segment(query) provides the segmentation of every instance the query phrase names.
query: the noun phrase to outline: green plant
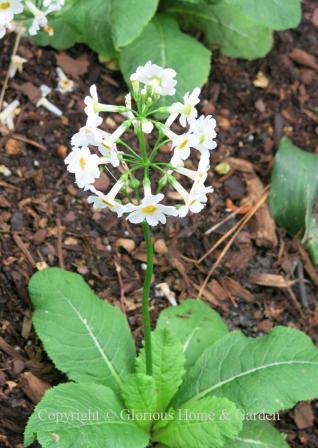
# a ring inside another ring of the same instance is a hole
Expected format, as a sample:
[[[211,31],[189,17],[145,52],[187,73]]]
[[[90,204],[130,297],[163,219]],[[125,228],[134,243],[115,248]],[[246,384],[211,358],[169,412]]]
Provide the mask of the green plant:
[[[259,446],[281,448],[288,446],[283,437],[266,421],[275,418],[272,414],[292,406],[300,400],[312,399],[317,396],[318,351],[307,336],[293,328],[277,327],[268,335],[256,338],[248,338],[238,331],[229,333],[220,316],[207,305],[199,300],[186,300],[180,305],[163,311],[152,334],[153,350],[153,375],[147,375],[145,348],[136,359],[134,343],[125,318],[119,309],[98,299],[80,276],[57,268],[49,268],[34,275],[29,284],[30,295],[35,309],[33,319],[35,328],[48,354],[58,369],[66,373],[72,382],[56,386],[49,390],[36,408],[28,423],[25,433],[25,444],[28,445],[36,439],[45,447],[57,446],[65,448],[77,447],[94,448],[102,447],[143,448],[152,440],[173,448],[202,448],[206,447],[247,448]]]
[[[181,1],[173,0],[83,0],[66,0],[65,8],[49,21],[56,33],[51,37],[42,32],[34,38],[37,43],[43,45],[50,45],[60,49],[67,48],[78,42],[84,42],[97,52],[103,60],[117,59],[126,81],[138,65],[142,65],[149,60],[162,66],[175,68],[179,75],[179,87],[176,98],[180,98],[186,91],[204,83],[207,79],[210,68],[211,52],[208,48],[219,47],[224,55],[233,57],[251,59],[262,57],[271,49],[273,30],[282,30],[298,26],[301,16],[300,0],[187,0]],[[191,36],[184,33],[182,30],[198,30],[203,33],[206,46]]]
[[[281,140],[276,157],[272,175],[270,195],[270,204],[272,213],[277,223],[288,231],[292,235],[298,235],[302,240],[309,252],[314,263],[318,265],[318,230],[317,211],[316,207],[318,195],[318,156],[304,151],[293,145],[290,140],[285,137]]]
[[[38,440],[44,448],[56,446],[63,448],[143,448],[153,441],[170,448],[247,448],[259,446],[281,448],[288,446],[283,437],[265,421],[272,418],[272,414],[318,395],[318,350],[305,334],[291,328],[277,327],[269,335],[257,338],[248,338],[238,331],[229,333],[220,316],[200,300],[187,300],[178,306],[164,310],[160,315],[156,328],[152,333],[149,312],[149,297],[153,266],[153,249],[150,227],[166,221],[166,216],[183,217],[190,212],[197,213],[203,209],[212,190],[205,186],[209,167],[210,150],[215,147],[215,121],[210,117],[197,117],[198,89],[185,95],[182,103],[174,103],[169,106],[158,106],[158,100],[174,95],[176,83],[174,70],[161,68],[148,62],[131,76],[135,106],[128,94],[125,107],[99,103],[95,86],[91,86],[91,95],[85,98],[87,122],[72,138],[73,149],[65,161],[78,186],[94,193],[88,199],[95,207],[106,208],[134,224],[142,223],[147,251],[147,267],[142,298],[144,345],[137,356],[127,321],[119,309],[97,298],[81,276],[56,268],[49,268],[35,274],[30,281],[29,290],[34,309],[33,320],[36,331],[52,361],[71,381],[48,390],[30,418],[25,431],[25,445]],[[120,176],[107,194],[96,190],[93,184],[103,166],[110,172],[109,165],[118,169]],[[99,128],[102,120],[99,114],[104,111],[115,111],[125,115],[126,119],[111,135]],[[182,198],[182,205],[161,205],[165,190],[176,189]],[[138,141],[138,147],[133,147],[121,138],[132,125]],[[171,143],[170,161],[158,156],[159,148]],[[174,177],[176,173],[192,182],[190,193]],[[169,127],[178,118],[185,132],[179,136]],[[164,125],[155,117],[158,112],[171,113]],[[183,166],[190,156],[193,165],[198,155],[197,171]],[[90,152],[88,145],[97,147],[102,157]],[[158,135],[154,144],[148,136],[154,129]],[[157,195],[150,193],[156,185]]]

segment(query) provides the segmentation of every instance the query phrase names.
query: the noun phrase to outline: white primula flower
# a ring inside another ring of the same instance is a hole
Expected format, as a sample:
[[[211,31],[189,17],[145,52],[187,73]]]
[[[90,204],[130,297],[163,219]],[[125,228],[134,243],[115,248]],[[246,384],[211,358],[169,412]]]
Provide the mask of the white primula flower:
[[[72,136],[71,142],[72,146],[80,147],[92,145],[97,147],[101,143],[103,136],[104,131],[101,130],[97,127],[100,126],[103,121],[101,117],[95,116],[91,116],[87,118],[86,125],[80,128],[78,132]]]
[[[0,39],[3,38],[6,33],[6,27],[4,25],[0,24]]]
[[[43,6],[48,7],[46,6],[51,6],[52,4],[57,5],[55,6],[59,9],[61,9],[63,5],[64,7],[65,0],[44,0],[43,2]]]
[[[133,83],[137,81],[151,88],[152,93],[161,96],[173,96],[176,91],[175,87],[178,82],[174,79],[176,75],[175,70],[168,68],[163,68],[159,66],[148,61],[145,66],[138,67],[136,71],[130,78]]]
[[[26,61],[27,63],[27,59],[23,58],[18,55],[13,55],[11,59],[10,65],[9,68],[9,77],[13,79],[17,72],[21,73],[23,69],[23,65]]]
[[[125,112],[127,107],[112,105],[104,104],[99,102],[98,100],[98,96],[97,92],[96,85],[92,85],[90,88],[90,96],[86,96],[84,100],[84,102],[86,105],[85,109],[85,113],[89,116],[98,116],[100,112]]]
[[[185,217],[190,210],[193,213],[199,213],[205,207],[207,200],[207,194],[213,192],[213,187],[206,187],[202,184],[194,183],[189,193],[185,190],[183,186],[176,180],[173,181],[173,186],[183,199],[185,204],[179,208],[178,213],[180,217]]]
[[[194,148],[198,150],[203,154],[205,153],[206,155],[218,145],[214,140],[216,137],[215,126],[216,128],[216,122],[214,118],[210,115],[206,116],[201,115],[198,119],[191,120],[190,127],[190,131],[194,134],[196,142]]]
[[[176,171],[181,174],[185,176],[186,176],[192,180],[197,184],[203,184],[207,178],[208,172],[210,166],[209,164],[209,160],[204,158],[205,157],[201,157],[197,170],[193,170],[180,166],[175,168]]]
[[[14,130],[14,118],[17,113],[17,110],[20,104],[18,100],[14,100],[4,108],[0,114],[0,122],[10,130]]]
[[[42,96],[41,97],[38,101],[36,105],[38,107],[42,106],[43,107],[52,113],[58,116],[62,116],[63,112],[46,98],[47,96],[51,91],[51,89],[46,85],[41,85],[40,88]]]
[[[60,6],[58,4],[51,2],[45,11],[40,10],[31,0],[27,0],[26,5],[34,17],[31,27],[29,29],[29,33],[31,36],[36,35],[41,28],[51,36],[54,34],[54,30],[48,25],[48,21],[47,16],[52,12],[59,10]]]
[[[123,182],[120,178],[106,195],[92,187],[90,189],[95,195],[88,196],[88,202],[92,204],[94,209],[100,209],[107,208],[116,213],[120,218],[125,211],[125,207],[116,201],[115,200],[116,197],[123,185]]]
[[[68,78],[60,67],[57,67],[56,70],[58,78],[58,83],[57,90],[61,93],[63,94],[68,92],[72,92],[74,89],[74,81]]]
[[[179,120],[181,126],[186,127],[190,122],[190,120],[197,117],[198,113],[195,107],[199,102],[200,88],[195,88],[191,93],[187,92],[184,96],[183,103],[179,102],[174,103],[168,108],[168,112],[171,114],[168,118],[166,122],[166,126],[170,127],[173,122],[174,122],[178,115],[180,115]]]
[[[154,226],[159,223],[166,224],[166,216],[177,216],[178,212],[175,207],[171,206],[166,206],[158,203],[164,198],[164,194],[159,194],[153,195],[150,193],[146,194],[139,205],[130,204],[126,207],[126,211],[129,211],[130,213],[127,218],[130,222],[136,224],[146,220],[149,225]]]
[[[172,149],[174,153],[171,159],[171,165],[176,166],[180,165],[180,161],[186,160],[190,156],[191,148],[194,145],[195,141],[193,135],[189,132],[188,132],[181,135],[176,135],[172,140]]]
[[[99,166],[102,162],[102,159],[96,155],[91,153],[88,147],[84,147],[80,148],[74,148],[71,152],[65,159],[65,164],[68,165],[67,169],[70,173],[74,173],[77,185],[81,188],[88,189],[90,185],[94,183],[96,178],[100,177]]]
[[[111,163],[115,167],[119,167],[119,161],[117,148],[116,143],[118,140],[131,124],[131,120],[127,120],[120,125],[112,134],[106,133],[108,132],[103,131],[103,136],[101,141],[98,147],[105,160],[105,163]]]
[[[23,10],[22,0],[0,0],[0,24],[2,29],[1,34],[3,33],[3,28],[5,31],[5,29],[10,23],[13,19],[15,14],[20,14]]]

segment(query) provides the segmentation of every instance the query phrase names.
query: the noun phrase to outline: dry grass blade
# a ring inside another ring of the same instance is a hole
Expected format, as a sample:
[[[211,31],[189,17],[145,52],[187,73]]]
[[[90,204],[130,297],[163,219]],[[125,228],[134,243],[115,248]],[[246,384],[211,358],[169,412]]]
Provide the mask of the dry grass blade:
[[[238,235],[240,231],[245,225],[253,216],[256,212],[266,201],[268,197],[268,192],[266,191],[257,203],[253,207],[249,213],[238,223],[237,230],[226,245],[222,251],[220,255],[216,261],[212,266],[201,287],[199,293],[198,297],[200,298],[211,276],[222,260],[232,245]]]

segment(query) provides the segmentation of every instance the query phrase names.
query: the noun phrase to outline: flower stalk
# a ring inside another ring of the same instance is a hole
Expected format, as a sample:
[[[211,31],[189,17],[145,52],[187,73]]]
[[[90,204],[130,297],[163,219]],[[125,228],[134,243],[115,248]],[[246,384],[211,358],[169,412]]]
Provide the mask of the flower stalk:
[[[145,239],[147,255],[147,265],[145,278],[143,287],[142,298],[142,314],[143,318],[144,340],[144,344],[146,360],[146,371],[147,375],[152,375],[152,355],[151,332],[151,325],[149,307],[149,302],[151,282],[153,273],[153,246],[151,238],[151,233],[149,225],[145,220],[143,223],[144,240]]]

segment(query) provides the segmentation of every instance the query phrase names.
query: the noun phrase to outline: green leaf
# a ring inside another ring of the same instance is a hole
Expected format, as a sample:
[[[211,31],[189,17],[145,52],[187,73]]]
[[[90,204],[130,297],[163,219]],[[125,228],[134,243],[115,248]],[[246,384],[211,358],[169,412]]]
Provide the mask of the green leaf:
[[[268,0],[264,1],[256,0],[226,0],[226,4],[238,6],[241,9],[242,13],[254,20],[257,23],[268,27],[275,30],[282,30],[299,26],[301,18],[301,0]]]
[[[120,65],[126,81],[128,83],[131,74],[135,72],[136,68],[150,60],[158,65],[175,69],[177,73],[177,93],[175,97],[170,97],[162,98],[163,102],[171,103],[177,99],[181,99],[186,91],[189,91],[196,87],[200,86],[206,82],[209,76],[211,53],[204,46],[191,37],[181,32],[176,21],[172,17],[158,15],[147,26],[139,37],[134,42],[123,49],[120,54]]]
[[[224,336],[228,333],[228,329],[219,314],[213,310],[205,303],[199,300],[188,299],[184,301],[179,305],[175,307],[169,307],[162,311],[158,320],[157,327],[170,329],[178,338],[182,344],[184,353],[186,358],[186,369],[192,366],[205,349]]]
[[[155,380],[158,398],[157,407],[158,411],[164,411],[180,386],[184,372],[184,365],[185,359],[181,344],[175,335],[171,331],[164,329],[156,329],[152,334],[152,374]],[[146,364],[145,351],[143,347],[138,358],[136,367],[137,373],[141,373],[146,374]]]
[[[243,415],[239,412],[234,403],[224,398],[212,397],[206,397],[201,400],[192,402],[189,406],[180,408],[176,410],[175,419],[166,425],[158,425],[159,429],[157,431],[155,425],[153,439],[163,443],[169,447],[174,448],[211,448],[222,448],[225,442],[236,437],[242,427],[242,423]]]
[[[129,420],[121,403],[112,390],[104,386],[90,383],[84,383],[80,384],[68,383],[49,389],[42,400],[36,407],[27,424],[24,442],[26,446],[30,445],[34,440],[38,440],[43,448],[57,447],[62,448],[85,448],[89,447],[100,448],[144,448],[148,442],[148,435]]]
[[[273,41],[272,32],[269,28],[260,25],[242,13],[241,8],[235,5],[228,5],[226,0],[214,5],[189,5],[177,2],[172,6],[167,8],[167,12],[178,15],[188,27],[202,30],[205,34],[208,44],[219,46],[223,54],[231,57],[253,59],[265,56],[270,51]]]
[[[129,374],[124,380],[122,391],[123,398],[128,409],[136,411],[136,413],[144,416],[144,418],[136,420],[136,424],[144,429],[149,430],[152,422],[151,416],[157,409],[157,397],[156,384],[154,378],[151,376],[139,373],[140,374]]]
[[[285,137],[280,142],[279,149],[275,158],[275,162],[272,174],[270,196],[270,204],[272,213],[276,222],[288,232],[293,235],[298,234],[302,237],[310,252],[314,262],[318,265],[318,231],[317,218],[313,212],[314,206],[317,202],[318,194],[318,155],[306,152],[293,145],[290,140]]]
[[[277,327],[267,335],[255,339],[246,337],[240,332],[235,331],[215,343],[210,349],[206,349],[193,368],[189,370],[185,376],[183,383],[172,403],[173,406],[179,405],[211,395],[227,397],[237,404],[240,408],[249,413],[260,412],[273,413],[293,406],[299,401],[318,397],[318,350],[309,338],[302,332],[286,327]]]
[[[139,36],[144,28],[155,14],[159,0],[115,0],[111,0],[111,23],[114,43],[116,48],[118,49],[129,44]]]
[[[224,448],[288,448],[289,446],[282,435],[268,422],[264,421],[254,420],[256,421],[244,421],[243,428],[235,440],[229,442],[225,444]]]
[[[107,385],[113,388],[121,387],[121,379],[133,370],[135,358],[134,343],[126,319],[119,309],[99,299],[92,291],[80,275],[56,268],[49,268],[35,274],[29,284],[29,291],[34,308],[33,321],[37,334],[41,339],[48,354],[59,369],[64,372],[74,381],[90,381]]]

